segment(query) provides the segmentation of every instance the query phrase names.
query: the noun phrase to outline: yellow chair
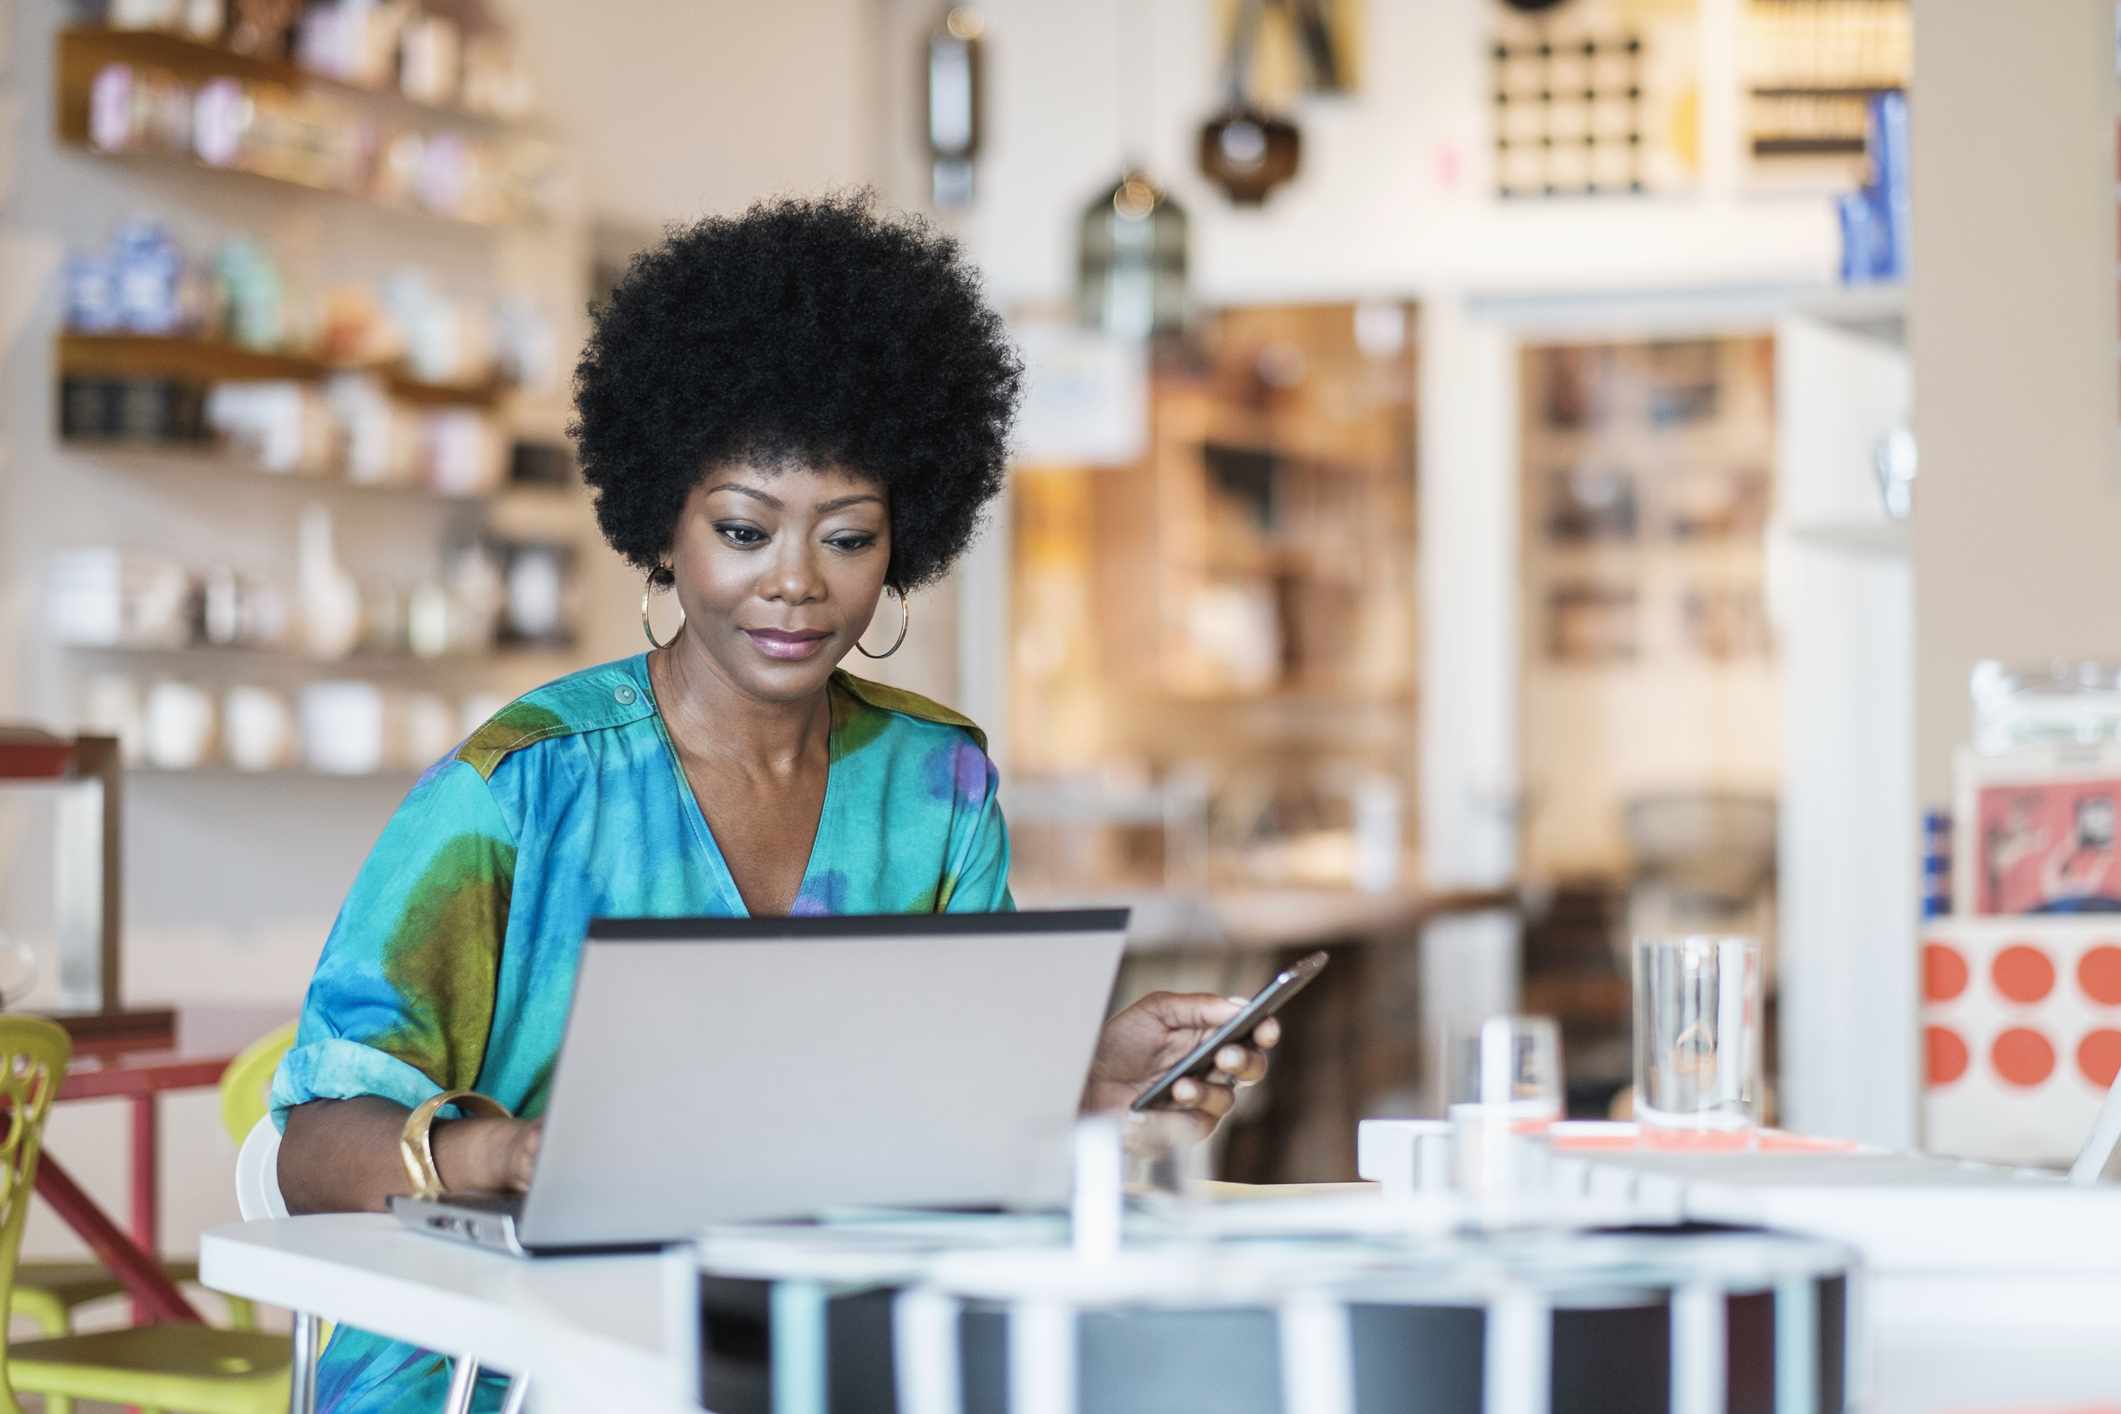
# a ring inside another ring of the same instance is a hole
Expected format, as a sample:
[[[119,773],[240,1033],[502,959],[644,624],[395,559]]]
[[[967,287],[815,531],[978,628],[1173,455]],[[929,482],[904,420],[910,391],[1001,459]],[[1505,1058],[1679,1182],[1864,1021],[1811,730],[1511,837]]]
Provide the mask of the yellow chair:
[[[76,1308],[124,1294],[125,1286],[106,1266],[92,1260],[76,1262],[44,1261],[19,1263],[7,1309],[10,1315],[30,1320],[43,1335],[70,1334]],[[296,1024],[290,1023],[255,1042],[236,1057],[224,1071],[219,1084],[222,1120],[232,1140],[240,1147],[253,1125],[266,1114],[272,1076],[293,1042]],[[231,1329],[252,1329],[256,1324],[253,1304],[244,1298],[225,1297]],[[197,1283],[198,1265],[194,1258],[166,1259],[162,1266],[173,1282]]]
[[[5,1354],[5,1379],[0,1381],[0,1414],[22,1414],[16,1391],[43,1395],[46,1411],[66,1411],[74,1398],[197,1414],[276,1414],[287,1407],[290,1379],[290,1346],[286,1337],[185,1325],[147,1326],[125,1330],[13,1342],[0,1324],[0,1352]],[[40,1017],[0,1016],[0,1098],[5,1100],[4,1130],[0,1130],[0,1296],[11,1290],[45,1124],[53,1094],[64,1079],[71,1043],[63,1029]]]

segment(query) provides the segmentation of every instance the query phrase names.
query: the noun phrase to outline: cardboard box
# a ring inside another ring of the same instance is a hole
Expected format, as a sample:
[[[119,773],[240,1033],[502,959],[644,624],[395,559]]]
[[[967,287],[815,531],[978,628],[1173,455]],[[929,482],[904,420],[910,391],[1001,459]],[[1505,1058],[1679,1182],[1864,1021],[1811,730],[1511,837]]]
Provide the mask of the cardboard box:
[[[1935,1152],[2012,1163],[2067,1164],[2088,1137],[2103,1099],[2121,1065],[2121,917],[1978,919],[1957,917],[1928,920],[1921,945],[1924,1147]]]

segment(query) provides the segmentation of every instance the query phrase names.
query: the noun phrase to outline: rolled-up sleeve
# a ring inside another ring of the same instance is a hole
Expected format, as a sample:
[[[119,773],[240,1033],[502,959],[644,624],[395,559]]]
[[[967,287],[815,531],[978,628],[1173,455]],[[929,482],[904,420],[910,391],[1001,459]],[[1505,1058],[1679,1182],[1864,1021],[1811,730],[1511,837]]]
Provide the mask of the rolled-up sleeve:
[[[496,980],[514,884],[516,841],[483,776],[470,765],[452,759],[424,776],[389,821],[361,870],[331,930],[306,998],[294,1046],[274,1078],[270,1109],[281,1126],[289,1109],[313,1100],[380,1096],[411,1108],[445,1089],[473,1088],[482,1067],[493,1017]]]
[[[999,772],[992,760],[970,740],[959,749],[965,754],[962,777],[980,777],[955,824],[944,885],[940,892],[941,911],[957,913],[1014,911],[1015,905],[1009,889],[1010,845],[999,801]]]

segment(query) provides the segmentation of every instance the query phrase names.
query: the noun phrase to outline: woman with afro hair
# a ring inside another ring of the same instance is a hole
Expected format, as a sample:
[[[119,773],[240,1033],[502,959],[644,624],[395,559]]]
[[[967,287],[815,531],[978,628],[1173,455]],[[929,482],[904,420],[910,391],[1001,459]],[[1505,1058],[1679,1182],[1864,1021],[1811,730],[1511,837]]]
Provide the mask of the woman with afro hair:
[[[456,1191],[518,1191],[527,1184],[582,941],[591,918],[1009,910],[1008,849],[993,766],[978,727],[945,707],[840,670],[849,652],[886,657],[907,634],[906,595],[947,571],[1002,488],[1021,365],[958,248],[917,220],[886,218],[856,197],[775,201],[678,229],[637,257],[594,319],[575,377],[575,437],[602,531],[614,549],[683,609],[683,626],[641,655],[572,674],[517,699],[424,774],[382,832],[327,939],[291,1050],[273,1084],[281,1189],[294,1212],[374,1210],[411,1186],[398,1152],[409,1117],[431,1122],[435,1177]],[[1154,993],[1105,1024],[1082,1099],[1085,1110],[1119,1108],[1237,1008],[1221,997]],[[319,1368],[319,1407],[342,1411],[434,1410],[448,1385],[446,1362],[416,1348],[341,1327]],[[1226,1047],[1212,1077],[1182,1082],[1175,1100],[1203,1136],[1231,1106],[1233,1087],[1260,1078],[1276,1034],[1270,1021],[1251,1047]],[[493,1099],[517,1117],[432,1120],[436,1098],[468,1090]]]

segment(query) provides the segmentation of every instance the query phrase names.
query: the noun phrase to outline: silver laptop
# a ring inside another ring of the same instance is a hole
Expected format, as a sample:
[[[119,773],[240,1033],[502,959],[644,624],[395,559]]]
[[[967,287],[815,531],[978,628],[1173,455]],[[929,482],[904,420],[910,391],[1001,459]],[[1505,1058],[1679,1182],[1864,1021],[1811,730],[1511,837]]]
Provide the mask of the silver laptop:
[[[806,1217],[843,1206],[1033,1206],[1066,1196],[1065,1136],[1076,1112],[1124,946],[1124,909],[987,914],[738,919],[596,920],[589,929],[551,1090],[536,1169],[526,1194],[392,1200],[401,1221],[418,1230],[521,1254],[644,1247],[685,1239],[712,1222]]]

